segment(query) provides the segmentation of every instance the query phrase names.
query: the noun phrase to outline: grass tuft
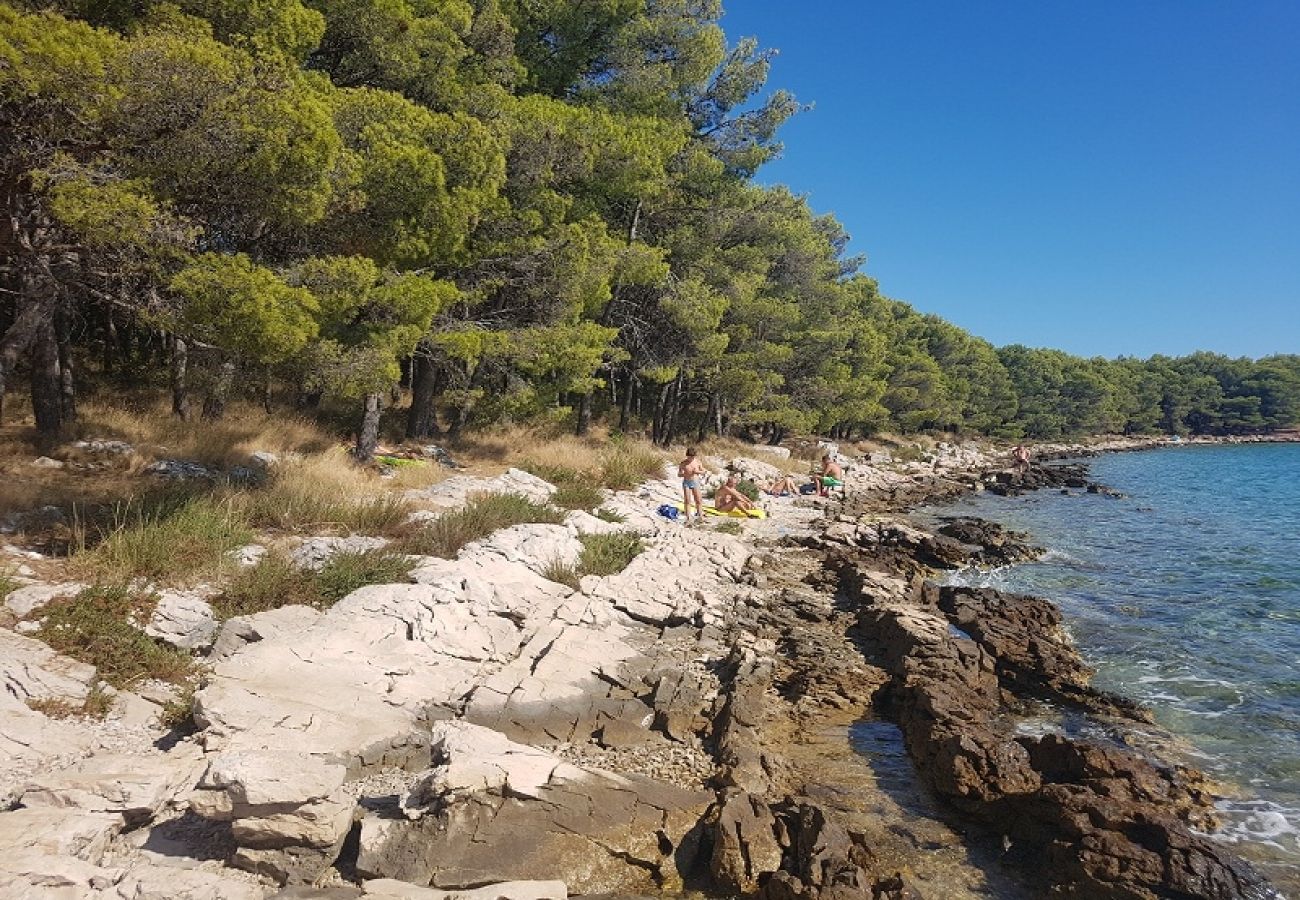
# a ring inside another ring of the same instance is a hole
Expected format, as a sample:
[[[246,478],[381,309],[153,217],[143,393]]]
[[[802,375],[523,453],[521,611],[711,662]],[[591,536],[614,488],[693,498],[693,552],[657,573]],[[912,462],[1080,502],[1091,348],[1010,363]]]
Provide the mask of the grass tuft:
[[[87,694],[84,700],[78,704],[62,698],[27,699],[26,703],[27,707],[52,719],[79,718],[87,718],[97,720],[103,720],[113,708],[113,697],[97,683]]]
[[[582,574],[574,565],[555,559],[548,563],[541,573],[543,577],[549,581],[565,585],[575,590],[579,589]]]
[[[664,463],[661,455],[647,447],[631,444],[620,444],[612,447],[601,456],[601,480],[604,485],[613,490],[628,490],[640,484],[647,479],[661,475]]]
[[[318,606],[322,600],[314,574],[296,565],[285,555],[273,552],[266,555],[254,565],[238,572],[220,595],[210,601],[215,613],[223,620],[242,615],[250,615],[288,605]]]
[[[317,534],[329,532],[371,534],[393,533],[405,520],[409,512],[408,506],[402,499],[379,486],[373,476],[355,466],[342,453],[321,455],[283,466],[266,485],[238,496],[236,501],[254,527],[297,533],[307,532]]]
[[[404,555],[381,549],[368,551],[339,553],[331,557],[315,578],[318,591],[325,605],[331,605],[357,589],[368,585],[406,583],[412,567],[411,561]]]
[[[9,570],[0,570],[0,600],[3,600],[10,593],[19,588],[21,584],[13,575]]]
[[[89,547],[84,537],[71,562],[71,570],[82,578],[107,583],[124,583],[136,577],[162,580],[199,577],[216,573],[224,566],[226,554],[251,540],[253,535],[246,522],[232,504],[213,497],[199,497],[176,503],[163,502],[150,511],[129,503],[118,508],[113,527],[102,533],[99,542]]]
[[[431,522],[413,528],[391,548],[396,552],[434,556],[451,559],[467,544],[488,536],[497,530],[519,524],[533,523],[558,524],[563,522],[564,514],[549,505],[538,504],[518,494],[498,493],[480,495],[471,499],[464,507],[447,512]]]
[[[595,510],[594,515],[603,521],[613,524],[621,524],[626,522],[626,517],[617,511],[602,507]]]
[[[576,481],[561,483],[551,498],[551,503],[566,510],[591,510],[600,504],[604,499],[604,495],[599,486],[589,481]]]
[[[606,534],[593,534],[583,535],[579,538],[584,548],[578,563],[577,570],[582,575],[593,575],[604,576],[613,575],[623,571],[644,548],[640,536],[633,532],[615,532]]]
[[[732,535],[739,535],[743,533],[743,528],[740,522],[732,520],[728,520],[715,525],[714,530],[721,533]]]
[[[47,606],[39,637],[57,651],[95,667],[100,678],[119,689],[146,677],[175,682],[184,678],[192,671],[193,661],[187,653],[160,644],[132,625],[131,621],[143,621],[151,613],[156,600],[154,595],[141,594],[120,586],[96,586],[85,590],[73,598],[57,601]]]

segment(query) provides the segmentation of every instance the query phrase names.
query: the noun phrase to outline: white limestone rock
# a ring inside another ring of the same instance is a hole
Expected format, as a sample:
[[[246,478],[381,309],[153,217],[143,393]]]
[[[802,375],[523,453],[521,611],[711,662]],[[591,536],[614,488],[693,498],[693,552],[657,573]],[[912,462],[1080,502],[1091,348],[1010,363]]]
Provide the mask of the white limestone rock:
[[[188,745],[169,754],[100,754],[89,757],[63,769],[43,774],[29,780],[19,802],[26,808],[63,808],[121,815],[128,826],[137,825],[155,816],[169,800],[193,788],[203,768],[200,751]]]
[[[566,516],[564,526],[576,535],[605,534],[628,530],[624,524],[620,523],[608,522],[596,516],[584,511],[573,511]]]
[[[161,592],[156,606],[144,631],[149,635],[185,650],[203,649],[211,646],[220,626],[214,611],[205,598],[213,595],[212,589],[193,591],[165,590]]]
[[[42,854],[71,857],[93,864],[99,863],[109,843],[122,829],[125,821],[120,814],[49,807],[36,807],[0,812],[0,846],[6,850],[0,857],[17,850],[32,850]]]
[[[511,741],[498,731],[457,720],[434,723],[432,730],[432,759],[435,765],[427,772],[401,797],[400,806],[406,818],[417,820],[427,813],[459,802],[477,793],[493,793],[503,796],[538,799],[542,788],[555,779],[580,782],[586,775],[584,771],[542,750]]]
[[[48,584],[39,583],[27,585],[10,592],[4,599],[5,606],[16,616],[20,618],[25,617],[55,600],[74,597],[87,588],[85,584],[75,582]]]
[[[485,554],[494,554],[510,562],[521,564],[540,574],[549,565],[557,562],[564,565],[575,565],[583,550],[583,545],[569,529],[562,525],[534,524],[520,524],[497,531],[485,539],[466,546],[459,555],[464,559]]]
[[[334,555],[341,553],[358,553],[381,549],[390,542],[384,538],[352,535],[347,537],[316,537],[303,540],[290,554],[291,560],[299,566],[315,571],[322,569]]]
[[[321,612],[311,607],[300,605],[289,605],[255,614],[232,617],[222,624],[208,659],[215,661],[226,659],[248,644],[254,643],[281,635],[296,633],[309,627],[319,619]]]

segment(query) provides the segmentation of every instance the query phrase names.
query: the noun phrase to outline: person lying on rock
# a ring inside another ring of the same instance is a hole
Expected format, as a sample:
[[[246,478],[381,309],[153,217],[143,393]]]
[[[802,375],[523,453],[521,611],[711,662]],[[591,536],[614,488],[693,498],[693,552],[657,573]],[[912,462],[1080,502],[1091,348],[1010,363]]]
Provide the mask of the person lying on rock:
[[[740,491],[737,485],[737,476],[733,474],[728,476],[726,482],[717,489],[714,498],[714,504],[718,511],[726,513],[736,511],[747,512],[755,508],[755,504],[744,494]]]
[[[831,488],[839,487],[843,485],[844,472],[842,467],[828,454],[823,454],[820,471],[814,477],[814,482],[819,496],[827,496]]]
[[[799,487],[795,478],[791,474],[786,474],[781,477],[773,481],[771,485],[767,488],[767,493],[774,496],[790,496],[798,493]]]

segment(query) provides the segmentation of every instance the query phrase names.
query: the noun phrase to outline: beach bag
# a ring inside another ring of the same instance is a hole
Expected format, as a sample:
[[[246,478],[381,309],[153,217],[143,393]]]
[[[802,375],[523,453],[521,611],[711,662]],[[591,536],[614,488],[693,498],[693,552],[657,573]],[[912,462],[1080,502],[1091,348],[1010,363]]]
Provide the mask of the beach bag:
[[[658,515],[672,521],[677,521],[680,512],[677,507],[669,504],[659,505],[657,511]]]
[[[799,493],[805,495],[816,493],[816,486],[809,484],[804,484],[799,486]]]

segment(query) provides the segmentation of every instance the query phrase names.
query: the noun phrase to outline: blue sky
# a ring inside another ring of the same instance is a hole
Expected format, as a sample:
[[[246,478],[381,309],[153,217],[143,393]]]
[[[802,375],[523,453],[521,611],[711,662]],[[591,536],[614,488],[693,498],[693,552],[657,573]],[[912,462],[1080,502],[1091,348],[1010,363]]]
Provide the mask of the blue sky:
[[[1084,355],[1183,354],[1200,348],[1249,357],[1300,350],[1300,1],[1270,0],[1230,3],[1207,0],[1030,0],[987,2],[911,0],[730,0],[723,24],[731,40],[750,34],[779,51],[768,86],[788,88],[815,108],[796,117],[783,129],[784,157],[761,170],[759,181],[786,184],[844,222],[884,293],[944,317],[996,343],[1055,347]]]

